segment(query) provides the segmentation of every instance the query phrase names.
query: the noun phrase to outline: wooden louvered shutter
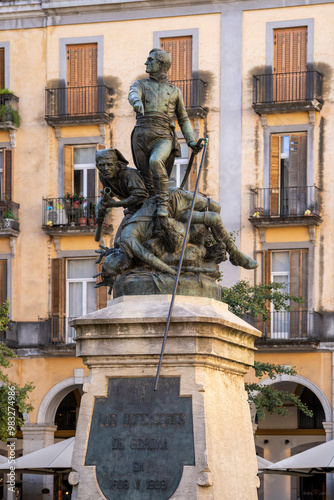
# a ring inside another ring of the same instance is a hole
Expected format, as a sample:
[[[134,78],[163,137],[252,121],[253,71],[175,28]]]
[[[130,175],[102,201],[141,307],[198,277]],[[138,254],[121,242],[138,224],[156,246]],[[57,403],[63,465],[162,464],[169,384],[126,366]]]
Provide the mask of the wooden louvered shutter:
[[[256,284],[267,284],[271,282],[271,250],[257,251],[256,258],[259,264],[259,268],[256,270],[256,274],[259,273],[260,275],[255,281]],[[253,325],[261,331],[262,331],[264,337],[267,337],[270,333],[270,328],[271,323],[270,316],[270,309],[271,305],[269,301],[266,302],[266,307],[268,314],[268,319],[264,321],[262,316],[258,316]]]
[[[279,198],[280,176],[280,135],[271,135],[271,146],[270,155],[271,155],[270,164],[270,215],[274,216],[279,214]]]
[[[307,190],[306,186],[307,158],[307,138],[306,134],[292,134],[290,137],[289,166],[289,187],[288,189],[289,215],[302,215],[307,207]]]
[[[67,98],[68,106],[68,114],[72,115],[83,114],[92,114],[97,111],[97,100],[98,96],[97,79],[97,44],[89,44],[85,45],[67,45],[67,78],[68,94]]]
[[[66,282],[65,259],[61,258],[56,258],[51,260],[51,310],[52,332],[52,341],[66,343],[66,308],[65,304],[66,290]]]
[[[96,299],[97,309],[101,309],[107,306],[108,293],[109,287],[104,286],[96,289]],[[96,267],[96,271],[97,273],[101,272],[101,265],[97,265]],[[101,280],[100,276],[97,280],[98,284]]]
[[[12,200],[12,151],[13,150],[7,149],[3,151],[3,155],[4,185],[4,194],[7,200]]]
[[[63,149],[63,157],[64,161],[63,168],[63,182],[64,196],[67,192],[72,194],[73,190],[73,181],[74,177],[73,170],[73,146],[65,145]]]
[[[98,196],[99,196],[101,191],[103,188],[103,186],[100,180],[97,169],[96,168],[96,172],[98,176],[98,183],[95,185],[98,185]],[[106,146],[104,145],[98,144],[97,146],[97,150],[101,150],[106,149]]]
[[[168,76],[171,81],[186,80],[190,80],[192,77],[192,39],[191,35],[186,37],[172,38],[167,38],[161,39],[161,48],[166,51],[170,53],[172,60],[172,65],[168,73]]]
[[[290,138],[289,170],[289,186],[303,187],[306,186],[306,173],[307,151],[307,138],[306,134],[292,134]]]
[[[307,27],[295,27],[297,28],[279,29],[274,31],[274,87],[273,91],[274,97],[274,101],[292,101],[305,99],[306,91],[307,50]]]
[[[0,304],[4,304],[2,303],[8,298],[7,295],[7,260],[0,260]]]
[[[65,259],[61,258],[56,258],[51,260],[51,314],[60,317],[65,316],[65,293],[66,287],[65,264]]]
[[[291,309],[290,318],[290,338],[303,336],[307,336],[307,310],[308,306],[307,302],[308,296],[308,251],[305,249],[301,250],[290,250],[290,293],[297,296],[304,298],[304,304],[298,304],[292,301],[290,304]]]
[[[172,65],[168,73],[168,77],[170,81],[175,83],[181,90],[183,95],[186,108],[191,107],[193,96],[193,91],[192,84],[193,86],[192,73],[192,37],[188,36],[184,37],[167,38],[161,39],[161,48],[170,53],[172,60]]]
[[[0,89],[5,88],[5,50],[4,48],[0,48]]]

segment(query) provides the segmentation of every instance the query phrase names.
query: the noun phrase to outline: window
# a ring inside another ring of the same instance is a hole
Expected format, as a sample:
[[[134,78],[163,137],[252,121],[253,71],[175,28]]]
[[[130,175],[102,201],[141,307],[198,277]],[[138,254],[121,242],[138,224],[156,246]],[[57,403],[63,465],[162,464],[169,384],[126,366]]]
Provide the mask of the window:
[[[52,343],[71,343],[75,334],[75,329],[68,327],[68,319],[77,317],[107,306],[107,287],[95,288],[96,281],[92,276],[101,270],[95,263],[95,259],[87,258],[57,258],[51,260],[51,282],[52,288],[51,299]]]
[[[70,115],[80,115],[93,114],[97,112],[98,91],[97,82],[97,43],[88,44],[68,45],[67,48],[67,112]]]
[[[8,298],[7,287],[7,260],[0,260],[0,304],[1,304]]]
[[[181,157],[175,159],[175,161],[171,174],[169,181],[169,188],[179,187],[181,184],[185,175],[188,163],[188,145],[184,142],[180,142],[181,150]],[[188,180],[183,188],[188,189]]]
[[[95,261],[91,259],[69,259],[67,262],[67,282],[66,286],[67,304],[67,318],[73,318],[80,317],[96,310],[96,291],[95,286],[96,282],[93,276],[96,272],[96,268]],[[73,328],[69,328],[67,333],[68,341],[72,341],[76,331]]]
[[[75,147],[73,152],[73,156],[74,192],[85,197],[91,197],[91,198],[95,196],[95,177],[96,173],[95,166],[95,147]]]
[[[172,65],[168,73],[169,80],[181,89],[186,107],[192,107],[193,95],[195,90],[193,87],[192,70],[193,72],[192,63],[192,36],[181,37],[161,38],[161,48],[170,53],[172,60]]]
[[[7,201],[12,199],[12,149],[4,149],[0,151],[0,199],[2,200],[6,199]]]
[[[293,302],[289,304],[291,311],[275,311],[272,307],[270,314],[270,324],[266,327],[271,338],[279,339],[306,338],[312,330],[312,323],[310,315],[308,313],[308,249],[288,249],[284,250],[270,250],[258,253],[257,259],[261,265],[262,271],[262,283],[272,282],[285,284],[285,291],[297,296],[303,297],[304,301],[300,304]]]
[[[303,215],[308,203],[307,196],[306,178],[307,166],[307,137],[306,133],[299,133],[291,134],[287,133],[285,134],[275,134],[271,135],[270,148],[270,194],[269,208],[271,216],[292,216]]]
[[[294,27],[296,28],[278,29],[274,30],[274,87],[273,89],[274,101],[282,101],[286,102],[300,100],[305,100],[306,94],[307,49],[307,27]]]
[[[98,187],[97,176],[97,171],[95,167],[95,157],[96,149],[104,149],[105,145],[97,145],[77,146],[65,145],[63,151],[64,162],[63,171],[63,190],[65,195],[67,192],[77,194],[89,199],[93,198],[96,202],[95,198],[97,194]]]
[[[289,292],[290,265],[289,258],[289,251],[283,252],[272,252],[271,275],[271,281],[275,283],[280,283],[285,285],[284,291]],[[289,318],[287,314],[281,313],[277,314],[276,315],[272,305],[271,307],[272,312],[271,337],[274,338],[288,338],[289,334]]]

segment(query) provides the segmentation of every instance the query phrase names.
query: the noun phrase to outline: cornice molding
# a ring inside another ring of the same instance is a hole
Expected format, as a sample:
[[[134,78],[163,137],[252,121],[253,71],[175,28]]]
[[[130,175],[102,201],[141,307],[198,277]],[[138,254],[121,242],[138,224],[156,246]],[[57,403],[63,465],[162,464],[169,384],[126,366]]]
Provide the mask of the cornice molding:
[[[0,4],[0,30],[4,30],[41,27],[68,24],[87,23],[105,21],[104,14],[109,13],[107,21],[127,19],[129,16],[134,19],[146,18],[149,12],[151,17],[163,17],[173,15],[177,16],[216,13],[227,11],[254,10],[258,9],[283,8],[287,6],[285,0],[267,0],[259,5],[259,0],[190,0],[186,2],[182,0],[2,0]],[[288,7],[311,5],[315,5],[331,3],[333,0],[312,0],[308,2],[304,0],[292,0]],[[7,26],[1,25],[7,21]]]

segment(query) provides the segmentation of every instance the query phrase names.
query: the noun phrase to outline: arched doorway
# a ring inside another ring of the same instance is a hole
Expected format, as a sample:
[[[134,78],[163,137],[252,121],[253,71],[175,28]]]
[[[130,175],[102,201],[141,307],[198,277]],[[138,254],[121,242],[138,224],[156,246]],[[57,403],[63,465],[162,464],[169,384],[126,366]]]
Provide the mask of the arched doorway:
[[[57,425],[57,430],[55,434],[55,438],[62,437],[70,437],[75,436],[75,432],[76,428],[80,405],[81,397],[81,391],[78,389],[74,389],[65,396],[60,403],[57,409],[55,417],[55,425]]]
[[[267,414],[265,420],[259,421],[256,433],[256,446],[263,448],[264,459],[276,462],[326,441],[326,436],[323,422],[330,418],[328,414],[328,408],[325,396],[319,388],[312,390],[312,383],[308,383],[308,387],[301,383],[302,376],[296,380],[291,380],[272,381],[271,383],[279,389],[298,395],[303,402],[313,411],[313,417],[308,417],[288,401],[283,404],[290,413],[288,417]],[[306,478],[287,476],[281,476],[270,474],[263,477],[263,489],[260,498],[264,500],[322,500],[326,498],[326,475],[317,475]]]

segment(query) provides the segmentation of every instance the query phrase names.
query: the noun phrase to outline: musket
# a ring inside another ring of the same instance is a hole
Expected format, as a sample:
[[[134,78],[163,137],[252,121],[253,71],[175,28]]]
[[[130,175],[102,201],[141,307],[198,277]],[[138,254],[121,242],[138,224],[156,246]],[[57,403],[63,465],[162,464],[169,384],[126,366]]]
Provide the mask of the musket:
[[[98,218],[97,219],[97,227],[95,233],[95,241],[100,241],[101,237],[102,227],[106,211],[106,209],[102,209]],[[106,203],[109,199],[111,193],[111,189],[108,187],[104,187],[101,201],[102,203]]]
[[[190,159],[184,177],[180,186],[180,189],[183,189],[189,176],[194,159],[196,155],[199,151],[196,153],[193,151],[192,151]],[[199,147],[204,140],[206,139],[200,138],[197,142],[196,146]]]
[[[187,241],[187,236],[189,232],[191,223],[192,215],[193,214],[196,197],[198,190],[201,173],[203,164],[208,142],[208,137],[206,137],[203,150],[199,169],[195,187],[188,221],[186,229],[178,267],[171,301],[165,330],[157,372],[156,377],[154,388],[155,392],[157,389],[162,360],[166,344],[169,327],[175,299],[177,289],[181,270],[185,249]]]

